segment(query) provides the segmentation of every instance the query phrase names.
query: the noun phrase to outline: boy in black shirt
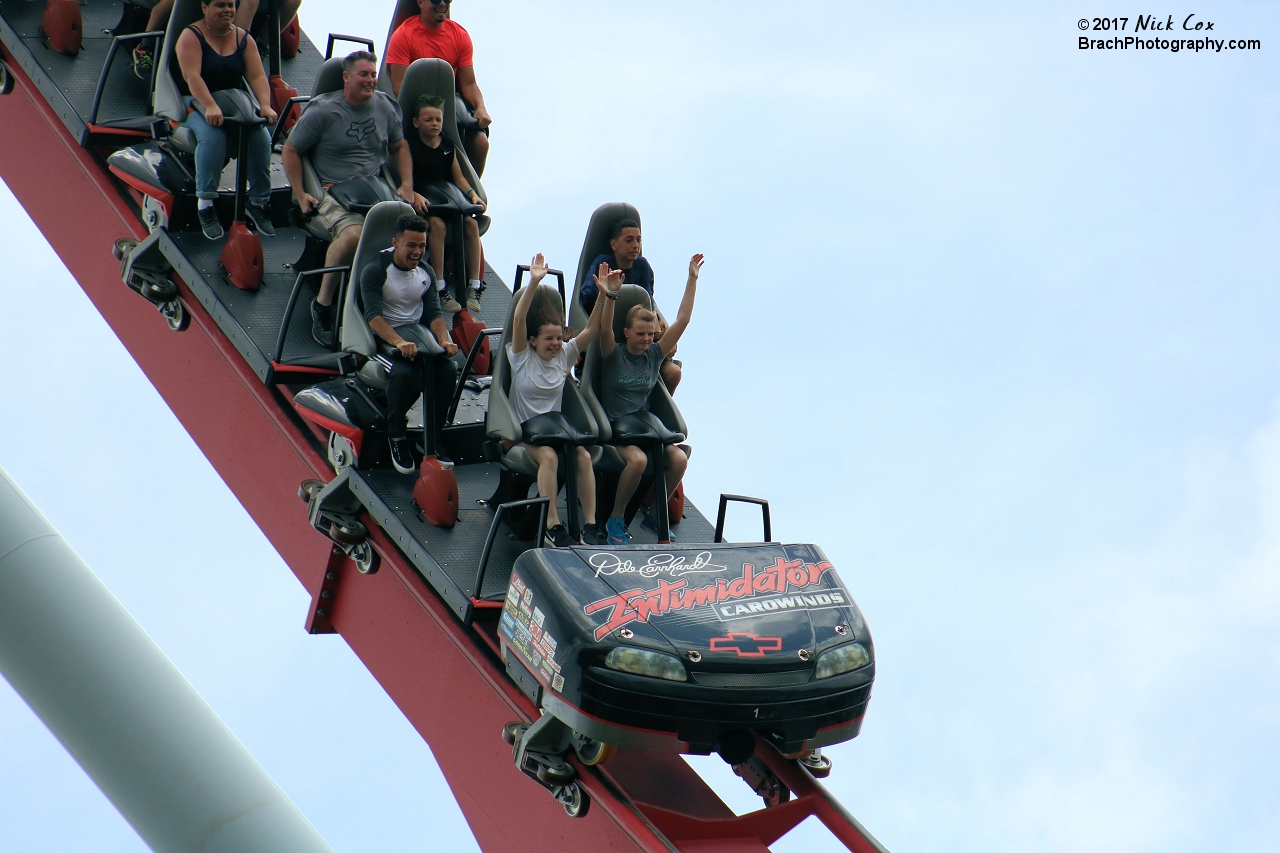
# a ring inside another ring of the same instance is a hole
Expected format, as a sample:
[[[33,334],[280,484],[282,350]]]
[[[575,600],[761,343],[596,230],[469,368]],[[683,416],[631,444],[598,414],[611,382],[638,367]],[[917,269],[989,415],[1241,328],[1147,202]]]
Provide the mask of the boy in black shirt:
[[[418,133],[407,136],[413,167],[414,207],[429,220],[429,262],[435,273],[442,309],[447,313],[456,313],[462,307],[448,288],[444,275],[445,222],[440,217],[430,216],[426,197],[428,185],[439,182],[450,182],[456,185],[472,203],[485,206],[480,196],[465,178],[457,158],[454,143],[442,133],[444,101],[438,96],[422,95],[415,106],[417,111],[412,122]],[[465,264],[468,281],[467,309],[474,314],[480,310],[481,276],[481,247],[477,222],[473,216],[465,216],[463,220],[465,231]]]

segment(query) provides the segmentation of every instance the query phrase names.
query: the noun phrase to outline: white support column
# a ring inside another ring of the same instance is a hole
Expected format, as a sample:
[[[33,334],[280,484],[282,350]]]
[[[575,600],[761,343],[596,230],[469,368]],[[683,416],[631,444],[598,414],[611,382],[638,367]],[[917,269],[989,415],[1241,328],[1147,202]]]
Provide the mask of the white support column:
[[[333,853],[321,837],[136,622],[6,474],[0,468],[0,671],[142,838],[156,853]]]

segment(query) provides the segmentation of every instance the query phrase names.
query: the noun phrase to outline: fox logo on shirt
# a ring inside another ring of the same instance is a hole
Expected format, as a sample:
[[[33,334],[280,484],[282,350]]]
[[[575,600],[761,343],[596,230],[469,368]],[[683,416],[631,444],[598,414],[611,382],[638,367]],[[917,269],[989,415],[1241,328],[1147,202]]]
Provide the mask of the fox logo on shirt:
[[[346,132],[346,134],[357,142],[362,142],[366,137],[374,132],[376,128],[376,121],[373,117],[360,121],[353,121]]]

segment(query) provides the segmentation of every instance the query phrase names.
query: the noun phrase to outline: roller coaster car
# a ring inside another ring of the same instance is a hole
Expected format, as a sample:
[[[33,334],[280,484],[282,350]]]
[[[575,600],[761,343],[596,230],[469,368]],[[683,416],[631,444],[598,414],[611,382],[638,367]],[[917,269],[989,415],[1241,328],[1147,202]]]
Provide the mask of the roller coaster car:
[[[764,543],[528,550],[516,560],[497,633],[508,674],[545,713],[534,725],[510,724],[504,733],[522,770],[553,790],[572,815],[568,786],[575,772],[565,759],[571,749],[588,765],[607,759],[618,746],[720,755],[747,779],[757,736],[783,753],[810,758],[809,751],[858,735],[874,681],[874,649],[866,621],[830,562],[817,546]],[[830,764],[808,763],[818,776]]]

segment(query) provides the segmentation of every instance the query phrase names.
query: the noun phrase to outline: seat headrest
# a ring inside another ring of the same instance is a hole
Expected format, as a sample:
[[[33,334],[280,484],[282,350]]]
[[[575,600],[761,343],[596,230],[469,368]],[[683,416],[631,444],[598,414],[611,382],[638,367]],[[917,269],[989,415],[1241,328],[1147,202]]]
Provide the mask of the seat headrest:
[[[452,67],[443,59],[430,58],[416,60],[407,68],[398,98],[403,115],[405,136],[417,134],[412,122],[416,114],[416,102],[421,95],[436,95],[444,101],[443,112],[443,130],[456,146],[461,144],[457,131],[455,81]]]
[[[516,309],[522,289],[512,295],[503,332],[500,338],[497,356],[499,364],[495,374],[504,392],[509,389],[510,380],[506,349],[506,344],[512,341],[511,332]],[[563,309],[560,294],[557,287],[545,285],[539,285],[538,291],[533,296],[529,310],[526,316],[526,333],[528,334],[531,326],[528,318],[537,317],[544,312],[554,312],[552,316],[563,316]]]
[[[358,282],[361,270],[381,252],[390,248],[397,220],[404,215],[416,215],[412,207],[401,200],[381,202],[373,206],[366,215],[359,242],[352,263],[352,283]]]
[[[313,97],[343,90],[344,85],[342,73],[342,57],[331,57],[323,62],[317,73],[312,89],[311,96]]]
[[[652,302],[646,290],[638,285],[624,284],[616,301],[613,322],[613,329],[616,342],[620,345],[626,345],[623,333],[627,315],[633,306],[641,305],[652,310]]]
[[[582,311],[578,297],[579,289],[588,273],[588,265],[601,254],[609,252],[609,233],[614,223],[622,219],[634,219],[638,224],[641,220],[638,211],[633,205],[623,202],[610,202],[598,207],[591,216],[579,260],[576,275],[570,287],[570,321],[574,326],[584,325],[587,317]]]

